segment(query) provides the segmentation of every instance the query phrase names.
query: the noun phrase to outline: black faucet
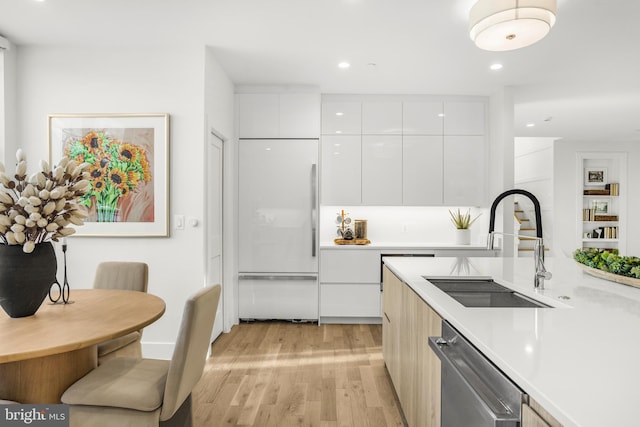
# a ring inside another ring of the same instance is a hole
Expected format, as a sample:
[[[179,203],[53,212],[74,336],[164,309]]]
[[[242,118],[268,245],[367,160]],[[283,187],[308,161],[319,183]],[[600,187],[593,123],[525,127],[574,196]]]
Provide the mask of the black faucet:
[[[534,206],[535,213],[536,229],[536,234],[539,239],[542,239],[543,235],[542,226],[542,222],[540,204],[537,198],[531,193],[525,190],[517,189],[512,189],[504,192],[497,196],[495,200],[493,201],[490,212],[489,229],[489,233],[493,233],[495,226],[495,215],[496,209],[501,200],[510,195],[517,194],[523,195],[529,198],[532,202]]]
[[[535,276],[534,277],[534,288],[539,289],[544,289],[544,279],[551,279],[551,273],[547,271],[544,265],[544,249],[541,210],[539,201],[533,194],[525,190],[517,189],[512,189],[504,192],[497,196],[493,202],[490,211],[488,242],[487,248],[494,250],[494,236],[497,232],[494,231],[495,225],[495,215],[498,204],[506,197],[511,195],[518,194],[525,196],[531,200],[534,206],[536,226],[536,240],[534,250]],[[513,235],[505,233],[497,233],[505,235]]]

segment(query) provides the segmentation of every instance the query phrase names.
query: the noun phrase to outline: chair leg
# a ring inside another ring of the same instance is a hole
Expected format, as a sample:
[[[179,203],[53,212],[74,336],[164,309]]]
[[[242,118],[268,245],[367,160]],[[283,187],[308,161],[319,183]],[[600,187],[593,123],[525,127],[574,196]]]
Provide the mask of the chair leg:
[[[160,427],[193,427],[192,404],[192,396],[190,393],[183,403],[173,416],[173,417],[165,421],[160,421]]]

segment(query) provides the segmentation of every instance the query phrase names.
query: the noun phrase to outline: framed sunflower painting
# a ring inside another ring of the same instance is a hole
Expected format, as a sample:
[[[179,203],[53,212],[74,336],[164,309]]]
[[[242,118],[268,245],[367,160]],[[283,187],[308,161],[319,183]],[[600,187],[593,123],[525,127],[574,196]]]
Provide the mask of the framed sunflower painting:
[[[89,209],[89,216],[83,227],[78,227],[75,236],[169,236],[168,210],[169,202],[169,114],[57,114],[48,116],[49,158],[51,164],[56,164],[63,155],[79,163],[90,163],[90,192],[83,197],[82,202]]]

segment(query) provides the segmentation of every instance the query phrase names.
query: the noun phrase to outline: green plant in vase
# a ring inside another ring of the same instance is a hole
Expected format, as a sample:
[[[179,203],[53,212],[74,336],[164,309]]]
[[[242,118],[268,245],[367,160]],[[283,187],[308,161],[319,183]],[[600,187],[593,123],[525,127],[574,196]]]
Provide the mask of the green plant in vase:
[[[151,173],[146,151],[142,147],[120,141],[101,131],[90,131],[80,138],[73,139],[66,149],[66,154],[69,158],[89,164],[90,186],[90,191],[82,198],[81,203],[88,207],[95,206],[96,213],[98,222],[117,222],[119,218],[119,205],[123,197],[136,190],[138,186],[151,180]]]
[[[471,219],[470,209],[468,209],[466,213],[463,215],[458,207],[456,214],[450,210],[449,211],[451,218],[451,220],[457,229],[469,229],[472,224],[478,219],[481,214],[477,215],[475,218]]]

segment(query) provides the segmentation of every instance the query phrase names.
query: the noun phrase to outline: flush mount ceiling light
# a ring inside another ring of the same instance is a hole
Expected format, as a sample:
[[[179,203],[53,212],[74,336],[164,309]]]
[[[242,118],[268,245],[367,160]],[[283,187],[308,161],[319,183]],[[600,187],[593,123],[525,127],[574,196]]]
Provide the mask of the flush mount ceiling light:
[[[478,0],[469,12],[469,19],[470,37],[479,48],[491,51],[504,51],[516,49],[531,45],[545,37],[555,23],[557,4],[557,0]]]

